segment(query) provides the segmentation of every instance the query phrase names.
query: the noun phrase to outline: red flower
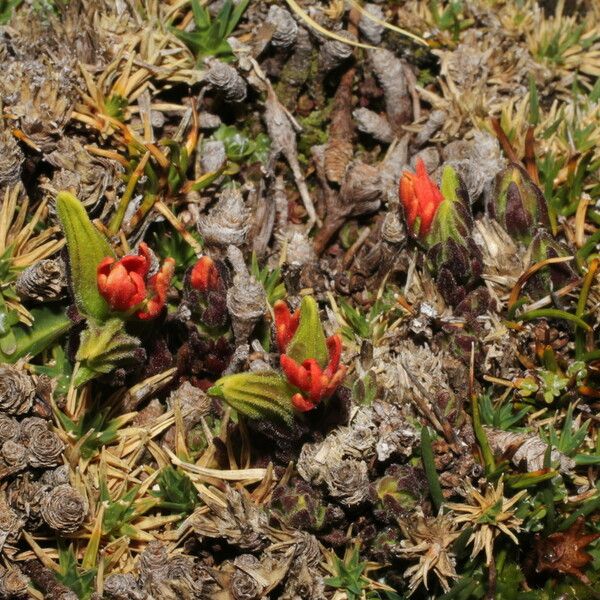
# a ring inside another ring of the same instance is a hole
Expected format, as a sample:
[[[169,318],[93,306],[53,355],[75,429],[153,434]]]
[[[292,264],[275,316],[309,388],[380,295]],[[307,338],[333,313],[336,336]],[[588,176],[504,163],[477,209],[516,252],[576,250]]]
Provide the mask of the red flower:
[[[173,258],[167,258],[159,272],[147,280],[147,276],[151,263],[151,253],[146,243],[142,242],[139,246],[138,255],[128,255],[117,261],[111,257],[104,258],[97,267],[97,283],[99,292],[109,305],[112,310],[122,312],[129,311],[141,304],[140,309],[134,315],[141,319],[150,319],[156,317],[165,305],[167,292],[174,270],[175,264]]]
[[[300,317],[300,309],[298,309],[292,314],[286,302],[282,300],[277,300],[273,306],[275,320],[276,338],[279,350],[283,353],[298,328]]]
[[[405,171],[400,179],[399,194],[404,208],[406,221],[410,230],[420,237],[424,237],[429,231],[431,224],[439,206],[444,199],[440,190],[428,175],[423,159],[418,159],[416,165],[416,175]],[[419,224],[415,223],[419,217]]]
[[[113,310],[120,311],[126,311],[134,307],[144,300],[146,296],[145,278],[150,267],[150,254],[146,243],[140,243],[138,255],[128,255],[117,261],[111,257],[104,258],[97,267],[97,283],[99,292]]]
[[[209,256],[201,256],[192,269],[190,279],[190,283],[194,289],[204,292],[218,289],[220,284],[220,274],[214,261]]]
[[[306,412],[315,408],[320,401],[332,395],[341,383],[346,373],[346,367],[339,365],[342,345],[340,335],[333,335],[327,339],[327,345],[329,352],[329,362],[323,370],[316,360],[312,358],[305,360],[301,365],[283,353],[280,358],[281,367],[289,382],[303,392],[297,393],[292,397],[293,406],[299,411]]]
[[[151,277],[148,283],[148,288],[152,294],[148,299],[145,305],[145,310],[136,312],[136,316],[141,319],[146,320],[154,318],[160,314],[165,304],[168,290],[175,268],[175,261],[171,258],[166,258],[162,267],[158,273]]]

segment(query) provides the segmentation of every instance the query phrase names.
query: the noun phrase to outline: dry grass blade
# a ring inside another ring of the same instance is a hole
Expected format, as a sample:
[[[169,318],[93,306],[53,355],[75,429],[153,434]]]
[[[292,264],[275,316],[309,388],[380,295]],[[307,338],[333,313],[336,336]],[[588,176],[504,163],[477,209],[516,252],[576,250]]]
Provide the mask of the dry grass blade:
[[[530,277],[541,269],[551,264],[556,264],[570,261],[574,259],[574,256],[568,256],[566,257],[555,257],[546,259],[532,265],[523,273],[519,277],[510,294],[508,302],[508,308],[510,309],[517,301],[522,288]]]
[[[305,11],[300,6],[295,0],[285,0],[294,13],[312,29],[324,36],[345,44],[365,49],[375,49],[373,46],[355,41],[335,33],[322,26],[318,23]]]
[[[180,467],[187,472],[207,478],[226,481],[261,481],[266,475],[269,469],[261,468],[255,468],[232,470],[225,470],[208,468],[185,462],[181,460],[169,449],[165,448],[166,452],[169,456],[173,465]]]
[[[364,9],[356,0],[347,0],[349,5],[358,11],[365,18],[372,21],[377,24],[390,30],[410,38],[422,45],[429,46],[428,42],[420,36],[382,20]]]

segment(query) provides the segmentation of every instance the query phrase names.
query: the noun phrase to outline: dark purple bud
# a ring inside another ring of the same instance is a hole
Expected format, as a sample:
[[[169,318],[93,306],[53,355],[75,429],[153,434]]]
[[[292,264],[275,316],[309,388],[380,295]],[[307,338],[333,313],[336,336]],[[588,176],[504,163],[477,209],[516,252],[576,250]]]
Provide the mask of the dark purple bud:
[[[529,243],[539,227],[549,225],[546,201],[542,192],[530,177],[526,170],[512,162],[508,167],[499,173],[496,178],[494,190],[487,208],[490,216],[495,219],[516,239],[524,243]]]

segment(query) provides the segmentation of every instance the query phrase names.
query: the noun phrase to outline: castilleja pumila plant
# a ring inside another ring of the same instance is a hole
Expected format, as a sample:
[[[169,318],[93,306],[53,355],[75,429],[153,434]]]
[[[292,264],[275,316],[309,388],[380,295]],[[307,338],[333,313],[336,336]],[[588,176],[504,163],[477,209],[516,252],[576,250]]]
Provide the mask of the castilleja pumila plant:
[[[331,396],[343,380],[346,372],[346,367],[340,364],[342,344],[340,335],[335,334],[326,339],[318,315],[318,308],[315,301],[312,297],[307,296],[303,298],[301,308],[292,314],[284,300],[277,301],[274,306],[277,340],[280,353],[280,365],[288,381],[300,390],[292,398],[292,402],[297,411],[304,412],[314,409],[322,400]]]
[[[87,322],[87,326],[81,334],[79,345],[75,358],[80,365],[74,380],[76,385],[80,385],[100,375],[108,373],[118,366],[123,366],[134,360],[134,353],[140,346],[140,339],[125,332],[124,321],[130,318],[145,320],[157,318],[165,306],[167,294],[175,266],[174,260],[168,257],[161,267],[152,274],[152,255],[148,246],[142,241],[137,252],[117,260],[107,239],[94,227],[81,203],[71,193],[61,192],[56,201],[57,213],[65,234],[69,256],[69,266],[76,309]]]
[[[426,238],[438,208],[444,199],[441,192],[435,183],[430,179],[424,161],[420,158],[416,163],[416,175],[405,171],[401,178],[399,192],[404,209],[407,225],[412,234],[421,239]]]
[[[439,288],[446,301],[453,305],[458,304],[466,295],[481,274],[482,262],[481,254],[471,236],[473,225],[473,219],[467,190],[455,170],[448,165],[443,170],[440,189],[431,179],[427,173],[423,160],[418,160],[416,170],[416,175],[405,171],[400,179],[399,196],[404,209],[406,222],[413,234],[427,249],[426,260],[427,266],[435,277]]]
[[[305,296],[298,310],[291,312],[285,301],[277,301],[274,306],[275,322],[275,336],[280,354],[279,359],[282,372],[242,373],[221,377],[208,392],[220,397],[241,413],[253,418],[277,416],[290,423],[295,412],[303,413],[313,410],[321,403],[332,396],[343,381],[347,368],[340,364],[342,345],[340,336],[336,334],[326,338],[319,316],[317,303],[311,296]]]

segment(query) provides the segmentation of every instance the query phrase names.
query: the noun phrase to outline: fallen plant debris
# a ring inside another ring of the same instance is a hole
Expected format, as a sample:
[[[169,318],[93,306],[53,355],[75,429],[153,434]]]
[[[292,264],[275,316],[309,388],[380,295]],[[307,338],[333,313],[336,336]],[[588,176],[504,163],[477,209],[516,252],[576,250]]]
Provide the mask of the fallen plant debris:
[[[600,5],[595,0],[408,0],[404,2],[213,0],[9,0],[0,3],[0,568],[0,598],[108,600],[230,600],[571,599],[599,598],[600,584]]]

